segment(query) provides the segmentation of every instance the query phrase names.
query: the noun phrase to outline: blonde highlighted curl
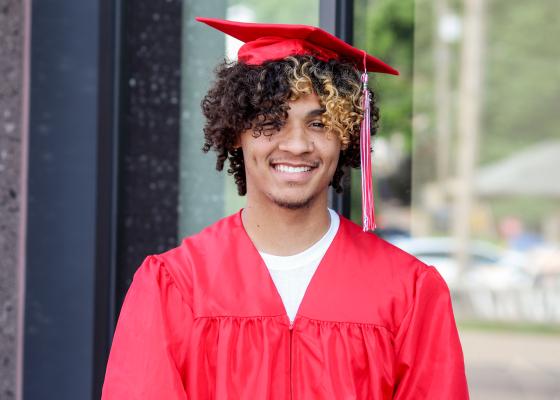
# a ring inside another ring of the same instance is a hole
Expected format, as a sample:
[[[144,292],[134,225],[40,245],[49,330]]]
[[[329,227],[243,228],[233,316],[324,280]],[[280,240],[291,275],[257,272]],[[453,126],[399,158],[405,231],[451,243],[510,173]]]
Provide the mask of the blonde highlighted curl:
[[[348,85],[339,89],[333,82],[333,75],[321,69],[309,59],[300,60],[293,57],[287,57],[290,62],[291,74],[290,78],[291,94],[289,100],[294,101],[304,95],[315,93],[319,96],[321,104],[326,110],[322,117],[322,121],[329,132],[335,132],[341,141],[342,148],[346,149],[354,137],[359,141],[360,125],[363,117],[362,100],[362,88],[357,74],[347,81]],[[320,84],[313,85],[314,80]]]
[[[222,170],[227,159],[229,163],[228,173],[233,174],[240,195],[246,194],[246,182],[242,151],[236,144],[241,133],[249,129],[253,129],[253,136],[272,135],[281,128],[288,116],[288,102],[293,101],[304,95],[314,93],[319,97],[321,104],[325,109],[322,119],[330,134],[336,134],[341,141],[342,147],[337,168],[330,185],[338,192],[342,191],[341,181],[347,167],[360,168],[360,151],[359,140],[362,115],[362,91],[359,71],[351,64],[332,60],[325,62],[310,56],[292,56],[282,60],[270,62],[257,66],[234,62],[224,62],[216,68],[216,80],[202,102],[202,111],[206,118],[203,152],[214,150],[217,154],[216,169]],[[370,116],[372,136],[377,132],[379,113],[374,96],[371,92]],[[258,121],[266,121],[265,128]]]

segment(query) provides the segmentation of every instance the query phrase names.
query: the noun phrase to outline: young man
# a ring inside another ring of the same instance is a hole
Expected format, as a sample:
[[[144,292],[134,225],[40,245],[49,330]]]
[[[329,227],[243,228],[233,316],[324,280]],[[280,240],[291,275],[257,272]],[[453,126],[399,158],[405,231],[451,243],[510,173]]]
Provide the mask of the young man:
[[[371,133],[375,133],[378,111],[363,90],[359,70],[362,64],[370,71],[397,73],[392,68],[316,28],[306,26],[247,24],[203,18],[198,19],[246,42],[239,52],[239,62],[222,64],[217,71],[217,80],[201,104],[206,120],[204,151],[216,150],[219,171],[228,160],[240,194],[247,194],[247,207],[185,240],[176,249],[148,257],[136,273],[121,312],[109,360],[102,399],[377,399],[468,399],[468,394],[461,348],[453,316],[448,288],[436,270],[327,209],[328,186],[339,189],[344,166],[360,166],[360,131],[367,133],[364,164],[369,160],[369,133],[363,119],[373,121]]]

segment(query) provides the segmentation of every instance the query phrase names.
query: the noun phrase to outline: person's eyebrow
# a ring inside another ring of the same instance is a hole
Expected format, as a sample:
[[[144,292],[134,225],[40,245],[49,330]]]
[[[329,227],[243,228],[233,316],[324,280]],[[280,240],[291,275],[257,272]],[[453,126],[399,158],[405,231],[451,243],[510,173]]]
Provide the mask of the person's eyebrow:
[[[319,109],[315,109],[308,112],[306,116],[307,117],[309,118],[319,116],[325,113],[327,109],[323,108],[317,108]]]

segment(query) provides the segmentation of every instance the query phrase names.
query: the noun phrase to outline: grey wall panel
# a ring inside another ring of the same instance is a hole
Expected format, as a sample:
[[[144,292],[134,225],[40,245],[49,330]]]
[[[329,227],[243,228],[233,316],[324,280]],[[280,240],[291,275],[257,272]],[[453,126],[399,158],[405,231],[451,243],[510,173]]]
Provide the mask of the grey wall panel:
[[[25,195],[21,183],[22,176],[25,172],[22,166],[22,158],[25,154],[25,131],[22,103],[25,92],[24,73],[25,51],[24,44],[25,26],[25,12],[24,1],[4,0],[0,12],[0,85],[0,357],[2,364],[0,371],[0,399],[11,400],[17,398],[20,361],[21,333],[19,319],[22,313],[21,306],[20,278],[21,278],[23,258],[20,253],[24,232],[20,222],[24,216],[24,208],[22,204]]]
[[[29,181],[26,302],[24,366],[24,399],[90,399],[92,388],[92,360],[94,285],[96,164],[98,61],[98,2],[90,0],[79,1],[50,0],[32,2],[31,78],[29,164]]]

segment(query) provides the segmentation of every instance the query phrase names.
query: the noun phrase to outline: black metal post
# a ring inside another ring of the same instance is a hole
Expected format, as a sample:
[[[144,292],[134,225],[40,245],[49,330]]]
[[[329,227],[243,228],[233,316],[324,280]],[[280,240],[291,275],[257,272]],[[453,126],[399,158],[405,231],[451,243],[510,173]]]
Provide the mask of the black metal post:
[[[320,16],[319,21],[320,27],[324,29],[350,44],[353,42],[353,0],[320,0],[320,8],[319,6]],[[342,185],[344,190],[340,194],[331,189],[329,193],[329,206],[336,211],[346,217],[350,218],[351,198],[351,181],[350,177],[351,169],[346,169]]]
[[[121,12],[122,4],[120,0],[100,0],[99,41],[98,126],[97,167],[97,214],[95,266],[95,299],[93,355],[94,353],[93,380],[93,399],[100,399],[101,392],[116,316],[116,284],[117,262],[116,258],[117,244],[117,207],[119,151],[120,71],[121,31],[122,27]]]

